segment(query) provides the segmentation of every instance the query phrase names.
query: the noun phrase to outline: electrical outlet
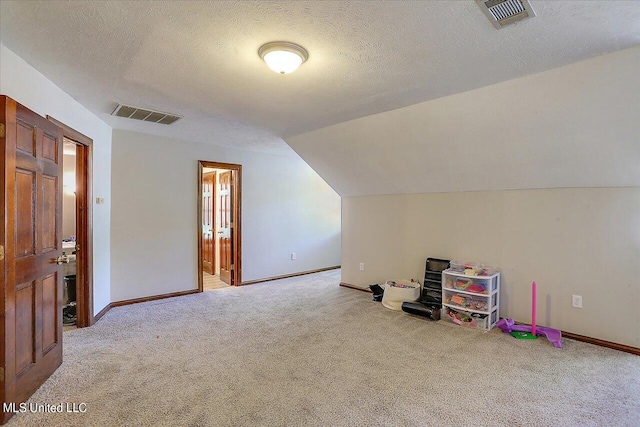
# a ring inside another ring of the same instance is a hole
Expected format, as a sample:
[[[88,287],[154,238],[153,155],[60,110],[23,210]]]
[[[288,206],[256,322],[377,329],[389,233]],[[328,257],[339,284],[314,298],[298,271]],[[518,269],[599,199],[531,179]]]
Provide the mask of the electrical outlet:
[[[582,308],[582,296],[578,295],[572,295],[572,307],[577,308]]]
[[[296,260],[296,253],[291,253],[291,260]]]
[[[365,270],[364,263],[360,263],[359,265],[359,269],[360,271],[364,271]]]

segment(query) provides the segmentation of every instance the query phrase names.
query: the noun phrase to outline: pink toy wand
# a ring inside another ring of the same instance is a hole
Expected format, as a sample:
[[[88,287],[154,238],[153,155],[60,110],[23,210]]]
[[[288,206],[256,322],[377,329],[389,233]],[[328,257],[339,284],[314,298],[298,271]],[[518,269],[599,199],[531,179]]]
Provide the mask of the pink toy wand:
[[[536,300],[536,291],[537,285],[535,281],[533,281],[532,284],[532,317],[531,334],[535,336],[536,336]]]

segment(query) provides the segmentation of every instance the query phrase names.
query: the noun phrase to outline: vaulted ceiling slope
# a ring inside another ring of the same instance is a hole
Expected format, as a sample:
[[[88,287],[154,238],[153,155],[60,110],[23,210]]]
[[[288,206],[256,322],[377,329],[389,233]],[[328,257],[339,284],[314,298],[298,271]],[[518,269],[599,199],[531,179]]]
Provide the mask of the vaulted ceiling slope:
[[[375,115],[357,119],[287,139],[288,143],[342,196],[543,188],[640,186],[640,46],[541,73]]]
[[[497,31],[472,0],[458,1],[379,2],[367,1],[56,1],[1,1],[1,42],[114,128],[260,150],[279,150],[287,147],[282,138],[365,116],[439,98],[550,69],[628,47],[639,43],[640,1],[530,1],[538,16]],[[256,54],[261,44],[275,40],[286,40],[302,44],[309,52],[309,60],[295,73],[283,76],[271,72]],[[183,115],[183,119],[168,127],[109,116],[116,102]]]

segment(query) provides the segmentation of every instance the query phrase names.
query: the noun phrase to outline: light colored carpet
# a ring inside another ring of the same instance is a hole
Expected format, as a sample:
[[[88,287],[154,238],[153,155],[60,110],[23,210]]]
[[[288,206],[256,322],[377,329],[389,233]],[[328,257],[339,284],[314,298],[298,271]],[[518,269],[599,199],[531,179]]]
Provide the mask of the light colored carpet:
[[[19,414],[10,421],[9,426],[369,426],[640,426],[640,357],[565,339],[562,350],[541,339],[534,342],[517,340],[496,330],[487,334],[440,322],[433,322],[389,310],[372,301],[370,294],[339,287],[339,269],[316,274],[112,309],[95,327],[64,333],[64,364],[29,401],[38,403],[87,402],[86,414]]]

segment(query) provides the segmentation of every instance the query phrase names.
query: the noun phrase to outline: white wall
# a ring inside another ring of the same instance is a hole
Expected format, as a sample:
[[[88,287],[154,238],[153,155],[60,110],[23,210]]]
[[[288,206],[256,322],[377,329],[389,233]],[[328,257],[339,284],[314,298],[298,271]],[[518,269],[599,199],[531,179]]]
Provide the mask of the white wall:
[[[94,298],[94,312],[97,313],[110,303],[110,228],[111,162],[111,128],[10,50],[0,43],[0,93],[8,96],[44,117],[51,116],[93,139],[94,143],[93,160],[93,196],[104,198],[105,204],[94,205],[93,218],[93,255],[94,259],[93,274]]]
[[[389,279],[423,278],[426,257],[480,261],[502,268],[501,316],[529,323],[531,318],[530,286],[534,279],[538,285],[538,323],[567,331],[636,347],[640,345],[640,282],[640,187],[625,188],[520,190],[504,191],[444,193],[343,198],[343,242],[342,281],[362,287]],[[574,294],[583,296],[583,309],[571,308],[571,298]],[[358,271],[360,262],[365,263],[365,272]]]
[[[231,149],[207,144],[182,141],[125,131],[113,130],[112,181],[113,193],[111,235],[111,299],[116,301],[187,290],[197,288],[197,160],[242,164],[242,280],[246,281],[340,265],[340,198],[305,162],[295,155],[286,156]],[[296,252],[297,260],[290,261],[290,252]]]

